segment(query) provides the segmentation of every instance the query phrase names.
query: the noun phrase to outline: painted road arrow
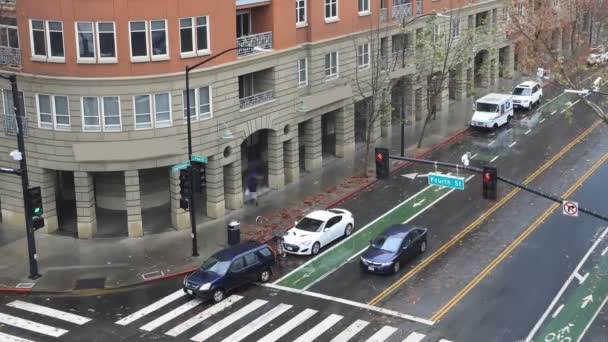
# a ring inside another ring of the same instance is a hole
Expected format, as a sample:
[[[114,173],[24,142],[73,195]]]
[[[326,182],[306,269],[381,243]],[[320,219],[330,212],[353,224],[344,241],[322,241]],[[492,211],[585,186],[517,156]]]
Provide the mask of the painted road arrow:
[[[581,308],[583,309],[591,302],[593,302],[593,298],[592,294],[591,294],[582,299],[582,303]]]
[[[414,208],[419,206],[423,204],[426,200],[427,199],[424,199],[420,200],[420,201],[413,204],[413,206]]]
[[[416,178],[423,178],[428,176],[428,174],[408,173],[410,174],[402,174],[401,176],[412,180]]]

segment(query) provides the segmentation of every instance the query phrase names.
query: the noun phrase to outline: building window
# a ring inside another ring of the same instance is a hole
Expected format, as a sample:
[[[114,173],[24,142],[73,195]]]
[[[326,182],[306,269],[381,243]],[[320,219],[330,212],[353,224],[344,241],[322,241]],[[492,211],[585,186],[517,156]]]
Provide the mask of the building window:
[[[209,19],[206,15],[201,17],[185,18],[180,19],[180,46],[182,58],[192,57],[198,55],[206,55],[210,54],[209,43]]]
[[[155,127],[158,128],[171,126],[170,93],[159,93],[161,94],[134,96],[135,120],[135,129],[143,129]]]
[[[154,20],[150,22],[151,37],[152,53],[152,59],[157,59],[160,57],[168,58],[168,40],[165,20]]]
[[[121,122],[119,97],[104,97],[100,98],[96,97],[83,97],[82,100],[83,126],[83,131],[100,131],[102,126],[100,122],[103,122],[103,130],[110,132],[121,131]]]
[[[57,58],[64,59],[65,57],[64,53],[63,30],[62,21],[47,21],[48,37],[48,44],[50,48],[50,54],[49,58]]]
[[[460,36],[460,18],[454,18],[452,21],[452,39],[458,39]]]
[[[325,0],[325,20],[337,20],[338,18],[338,0]]]
[[[148,61],[148,44],[147,25],[147,21],[134,21],[130,22],[129,21],[130,35],[131,61],[134,62]]]
[[[86,61],[93,62],[95,61],[95,48],[94,37],[93,22],[75,22],[77,38],[78,60],[82,62]]]
[[[99,63],[117,63],[116,43],[115,26],[114,22],[97,22],[98,47],[99,53]]]
[[[102,97],[102,113],[104,125],[104,131],[120,131],[121,129],[120,105],[119,101],[119,97]]]
[[[37,103],[39,126],[41,128],[69,130],[70,126],[70,121],[68,101],[68,96],[57,96],[41,94],[37,94]]]
[[[100,131],[100,116],[98,98],[96,97],[83,97],[82,100],[83,126],[83,131]]]
[[[19,48],[18,32],[17,27],[17,19],[12,17],[5,17],[0,19],[0,46],[4,47]]]
[[[34,60],[54,62],[65,62],[63,31],[63,26],[61,21],[30,20],[30,33],[32,56]]]
[[[306,26],[307,24],[307,17],[306,4],[307,0],[296,0],[296,26],[299,27]]]
[[[329,80],[332,79],[338,78],[338,52],[332,52],[325,55],[325,78]]]
[[[365,14],[370,12],[370,4],[369,0],[358,0],[358,12],[361,14]]]
[[[432,35],[432,42],[436,43],[439,39],[441,34],[441,26],[438,24],[434,24],[432,30],[433,28]]]
[[[46,58],[47,53],[46,52],[45,34],[44,25],[44,21],[38,20],[31,20],[30,23],[31,32],[30,37],[31,35],[32,54],[34,57],[38,56]]]
[[[370,64],[370,45],[368,42],[367,44],[359,45],[357,48],[357,65],[359,69],[364,69],[369,68]]]
[[[303,58],[298,60],[298,86],[302,87],[307,85],[308,84],[308,80],[307,73],[308,75],[307,64],[307,58]]]
[[[208,86],[195,89],[191,89],[189,98],[190,102],[190,115],[192,119],[197,120],[201,120],[208,119],[212,117],[211,100],[211,88]],[[183,94],[183,98],[184,118],[187,119],[186,95],[186,91],[184,89]]]

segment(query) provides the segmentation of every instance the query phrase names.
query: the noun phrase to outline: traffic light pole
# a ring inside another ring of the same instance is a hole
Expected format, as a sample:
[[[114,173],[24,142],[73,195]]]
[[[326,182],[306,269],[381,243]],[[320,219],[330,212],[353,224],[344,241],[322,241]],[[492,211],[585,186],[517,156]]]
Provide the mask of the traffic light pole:
[[[393,156],[392,155],[388,157],[392,159],[430,165],[454,168],[458,170],[463,170],[483,174],[483,169],[475,167],[443,162],[428,160],[412,158]],[[505,177],[497,176],[497,179],[513,186],[550,200],[561,204],[566,200],[553,195],[547,194],[541,191],[528,186]],[[584,208],[579,205],[578,210],[589,215],[604,221],[608,222],[608,216],[603,215],[589,209]]]
[[[189,187],[188,203],[189,209],[191,227],[192,249],[192,256],[199,256],[197,245],[197,238],[195,204],[195,200],[193,184],[192,149],[191,126],[190,100],[189,91],[189,73],[191,69],[188,67],[186,67],[186,95],[187,117],[187,128],[188,150],[188,159],[189,163],[188,170],[190,182]]]

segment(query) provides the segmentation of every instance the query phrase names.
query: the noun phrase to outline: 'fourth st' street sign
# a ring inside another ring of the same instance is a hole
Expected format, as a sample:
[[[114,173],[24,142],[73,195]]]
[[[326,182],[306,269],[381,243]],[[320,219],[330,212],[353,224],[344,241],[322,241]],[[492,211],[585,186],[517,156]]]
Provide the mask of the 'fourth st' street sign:
[[[460,177],[442,174],[436,173],[428,173],[428,184],[433,185],[451,188],[460,190],[464,190],[464,177]]]

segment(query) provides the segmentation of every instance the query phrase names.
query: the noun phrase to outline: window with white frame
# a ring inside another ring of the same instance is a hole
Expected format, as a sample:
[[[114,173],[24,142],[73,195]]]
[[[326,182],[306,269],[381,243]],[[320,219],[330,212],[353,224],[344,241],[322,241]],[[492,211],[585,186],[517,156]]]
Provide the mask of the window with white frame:
[[[110,96],[106,97],[82,97],[83,131],[101,131],[103,126],[103,131],[113,132],[121,130],[120,99],[116,96]]]
[[[190,100],[190,115],[192,119],[197,120],[201,120],[208,119],[212,117],[212,111],[211,86],[206,86],[194,89],[190,89],[189,102]],[[183,98],[184,118],[187,119],[187,111],[186,92],[184,89],[183,94]]]
[[[171,114],[170,93],[158,93],[160,94],[134,96],[135,120],[135,129],[145,129],[154,127],[158,128],[171,126]]]
[[[369,13],[370,11],[370,0],[358,0],[358,12],[361,13]]]
[[[325,55],[325,78],[329,80],[329,79],[333,79],[338,78],[338,53],[339,52],[335,51]]]
[[[308,85],[308,73],[307,58],[302,58],[298,60],[298,86],[302,87]]]
[[[166,20],[151,20],[150,23],[151,46],[152,60],[164,57],[168,57],[168,41]]]
[[[131,60],[135,62],[140,61],[149,61],[148,52],[148,45],[147,22],[145,21],[129,21],[130,40]]]
[[[192,57],[198,55],[205,55],[210,54],[209,41],[209,20],[208,16],[197,17],[183,18],[179,20],[180,26],[180,49],[182,57]]]
[[[48,37],[48,44],[50,52],[49,58],[58,58],[63,59],[65,58],[64,49],[63,29],[63,25],[61,21],[47,21]]]
[[[37,94],[37,105],[39,125],[40,128],[69,130],[70,126],[70,121],[68,100],[67,96],[52,95],[44,94]]]
[[[59,21],[30,20],[30,35],[32,55],[33,60],[55,62],[65,62],[64,40],[63,31],[63,23]]]
[[[367,43],[366,44],[358,45],[357,48],[357,67],[360,69],[364,69],[369,68],[370,64],[370,45],[371,44]]]
[[[114,22],[97,22],[97,44],[99,52],[99,63],[117,63],[116,40],[115,26]]]
[[[78,52],[77,59],[82,62],[88,61],[89,62],[95,62],[96,53],[95,49],[94,34],[94,22],[75,22],[76,31],[77,39],[76,38]]]
[[[452,28],[452,39],[458,39],[460,36],[460,32],[461,22],[459,17],[457,18],[452,19],[452,24],[451,22]]]
[[[120,131],[121,127],[120,104],[119,97],[102,97],[102,112],[104,128],[104,131]]]
[[[305,26],[307,23],[307,10],[306,6],[307,0],[296,0],[296,26]]]
[[[325,11],[324,9],[325,16],[325,20],[333,20],[338,18],[338,0],[325,0]]]
[[[77,59],[78,63],[117,63],[116,52],[116,44],[115,27],[113,22],[75,22],[77,50]]]
[[[5,47],[15,48],[19,48],[19,44],[17,24],[17,19],[13,17],[5,17],[0,19],[0,46]]]
[[[438,41],[440,37],[441,33],[441,28],[440,24],[434,24],[432,28],[432,40],[434,43]]]

